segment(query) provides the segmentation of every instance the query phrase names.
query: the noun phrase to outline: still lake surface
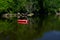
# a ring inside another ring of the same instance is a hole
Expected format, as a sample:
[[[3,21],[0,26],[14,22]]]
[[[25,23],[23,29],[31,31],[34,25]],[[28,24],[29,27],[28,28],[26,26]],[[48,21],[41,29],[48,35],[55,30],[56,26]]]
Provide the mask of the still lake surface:
[[[60,40],[60,31],[51,31],[49,32],[45,32],[41,38],[37,38],[36,40]]]

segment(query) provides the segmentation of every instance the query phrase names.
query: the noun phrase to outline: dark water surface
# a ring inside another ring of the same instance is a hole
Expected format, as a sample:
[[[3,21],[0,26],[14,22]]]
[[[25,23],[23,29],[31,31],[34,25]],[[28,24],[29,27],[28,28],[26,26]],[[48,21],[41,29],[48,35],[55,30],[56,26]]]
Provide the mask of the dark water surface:
[[[42,37],[43,38],[38,38],[35,40],[60,40],[60,31],[51,31],[49,32],[45,32]]]

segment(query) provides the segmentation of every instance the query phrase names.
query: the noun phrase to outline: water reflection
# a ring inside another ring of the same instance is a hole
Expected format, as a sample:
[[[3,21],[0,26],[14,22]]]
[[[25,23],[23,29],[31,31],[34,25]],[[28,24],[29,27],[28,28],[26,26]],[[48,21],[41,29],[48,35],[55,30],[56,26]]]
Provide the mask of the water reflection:
[[[42,37],[43,38],[39,38],[35,40],[60,40],[60,31],[51,31],[49,32],[45,32]]]

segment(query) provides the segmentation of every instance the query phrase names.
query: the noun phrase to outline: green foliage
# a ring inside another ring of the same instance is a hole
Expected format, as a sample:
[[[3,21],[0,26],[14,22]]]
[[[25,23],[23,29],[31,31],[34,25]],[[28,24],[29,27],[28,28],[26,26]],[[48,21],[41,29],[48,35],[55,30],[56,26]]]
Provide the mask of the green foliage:
[[[56,9],[56,11],[59,7],[60,9],[60,5],[58,4],[60,4],[60,0],[45,0],[44,2],[44,6],[46,9],[47,7],[49,11],[52,10],[52,11]]]
[[[9,35],[11,40],[15,40],[13,39],[18,40],[31,40],[35,37],[38,36],[37,31],[38,24],[40,20],[40,18],[36,17],[34,18],[29,18],[34,21],[33,23],[26,25],[18,24],[17,21],[19,19],[13,18],[15,19],[10,19],[9,21],[6,20],[4,21],[0,20],[0,32],[5,32],[3,33],[4,35],[3,34],[4,38],[6,34],[7,35]],[[39,8],[38,0],[0,0],[0,12],[4,10],[4,11],[9,11],[9,13],[12,13],[17,12],[21,10],[25,10],[29,12],[31,12],[35,10],[39,11],[40,7]],[[44,32],[54,30],[59,30],[60,28],[59,29],[60,24],[59,26],[60,22],[60,20],[56,18],[52,15],[49,15],[43,22],[43,27],[41,29],[40,35]],[[56,8],[56,11],[59,7],[60,9],[60,0],[55,1],[57,0],[47,0],[43,1],[44,5],[43,3],[44,7],[45,8],[49,10],[46,10],[50,12],[51,10],[53,12]],[[11,20],[13,21],[11,23],[10,20]],[[7,9],[8,9],[9,10],[7,10]],[[3,37],[2,36],[2,38],[3,38]],[[13,37],[15,38],[12,38]]]
[[[37,10],[38,11],[39,10],[38,1],[36,0],[29,0],[31,1],[25,0],[0,0],[0,10],[2,11],[3,10],[10,11],[15,12],[19,11],[23,9],[24,11],[24,9],[28,11],[28,12],[32,12],[33,10]],[[7,10],[7,9],[8,9],[9,10]]]
[[[10,6],[8,2],[12,2],[14,0],[0,0],[0,13],[2,10],[6,10],[6,9],[10,7],[8,6]]]

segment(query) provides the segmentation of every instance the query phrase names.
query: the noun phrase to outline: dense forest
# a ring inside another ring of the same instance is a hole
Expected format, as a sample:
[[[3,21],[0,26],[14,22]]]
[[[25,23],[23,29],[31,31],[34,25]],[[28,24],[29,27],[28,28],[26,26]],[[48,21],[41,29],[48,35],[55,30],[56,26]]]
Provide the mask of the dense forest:
[[[60,14],[59,16],[60,10],[60,0],[0,0],[0,40],[33,40],[38,37],[40,37],[44,34],[42,33],[53,30],[60,30]],[[2,14],[7,14],[5,13],[13,14],[17,14],[18,12],[21,13],[25,13],[23,14],[27,13],[31,13],[35,14],[31,17],[27,17],[28,19],[26,20],[30,20],[30,23],[26,25],[24,24],[25,25],[21,24],[18,24],[17,22],[18,18],[14,18],[16,17],[7,19],[1,18]]]

